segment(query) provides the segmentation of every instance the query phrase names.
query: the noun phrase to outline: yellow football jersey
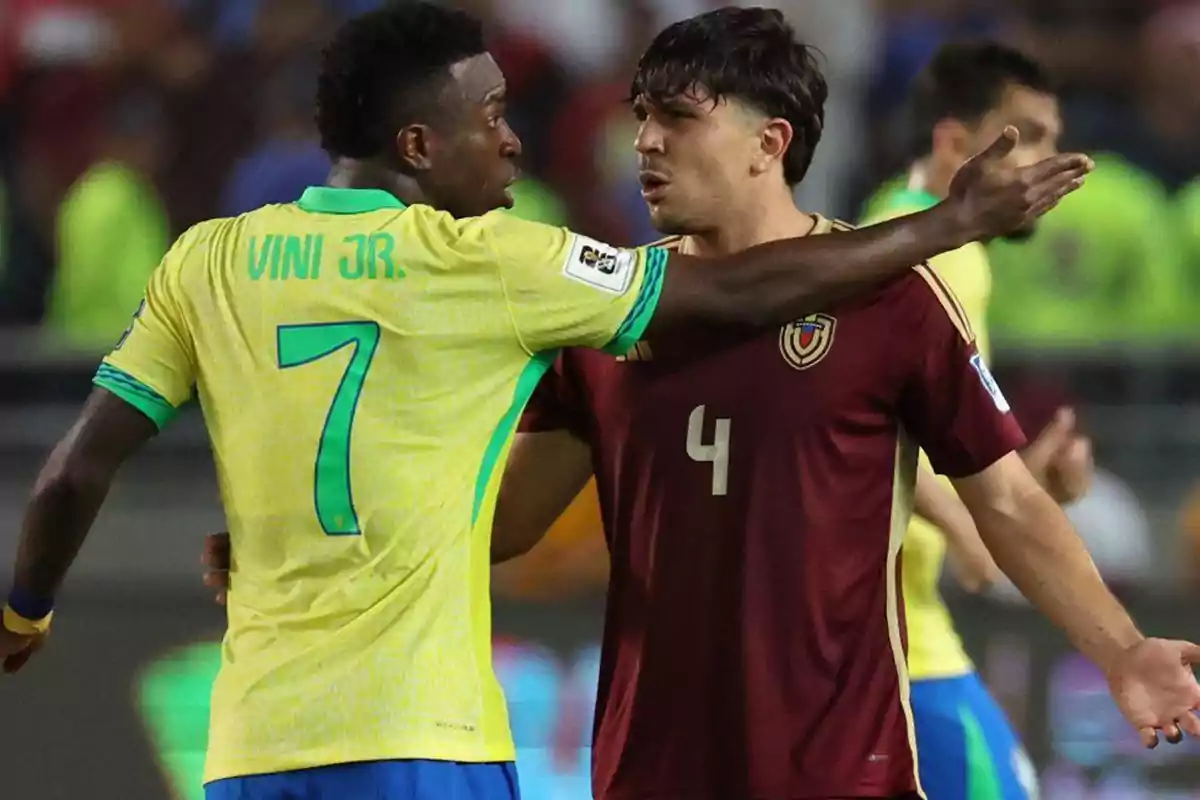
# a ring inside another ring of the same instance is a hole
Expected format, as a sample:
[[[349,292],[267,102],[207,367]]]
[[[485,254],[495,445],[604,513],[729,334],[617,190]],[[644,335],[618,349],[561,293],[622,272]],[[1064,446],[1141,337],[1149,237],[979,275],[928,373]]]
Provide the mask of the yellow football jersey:
[[[503,761],[515,758],[504,699],[492,669],[489,587],[491,526],[499,479],[521,410],[560,346],[590,346],[623,353],[637,341],[656,308],[668,254],[659,248],[625,250],[499,212],[461,221],[424,205],[405,206],[386,191],[310,188],[296,204],[268,206],[240,217],[203,222],[180,237],[153,276],[133,325],[101,366],[95,381],[163,425],[195,393],[211,437],[234,556],[221,668],[214,688],[206,780],[356,761],[394,759]]]
[[[940,593],[939,584],[946,553],[946,542],[940,530],[922,518],[914,516],[905,535],[902,551],[902,583],[906,616],[909,670],[911,679],[916,680],[958,676],[973,671],[973,666],[954,627],[953,620]],[[984,246],[976,241],[959,249],[936,257],[930,263],[955,294],[973,330],[977,348],[985,360],[990,360],[989,343],[987,338],[986,311],[991,289],[991,271]],[[925,192],[905,191],[891,195],[884,214],[873,222],[927,209],[938,202],[937,198]],[[923,452],[919,461],[924,469],[933,471],[927,457]],[[938,475],[939,480],[954,491],[947,478]]]

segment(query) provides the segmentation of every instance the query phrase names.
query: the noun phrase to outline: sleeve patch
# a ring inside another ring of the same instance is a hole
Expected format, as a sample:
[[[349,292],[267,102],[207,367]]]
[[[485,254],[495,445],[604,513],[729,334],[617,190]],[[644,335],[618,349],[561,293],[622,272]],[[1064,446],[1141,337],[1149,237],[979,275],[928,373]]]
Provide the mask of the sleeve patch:
[[[991,397],[997,409],[1001,412],[1007,414],[1011,410],[1009,404],[980,354],[976,353],[970,359],[971,366],[977,374],[982,384]]]
[[[585,236],[575,234],[563,268],[563,274],[572,279],[616,295],[623,295],[628,289],[636,267],[636,254],[632,251],[618,249]]]

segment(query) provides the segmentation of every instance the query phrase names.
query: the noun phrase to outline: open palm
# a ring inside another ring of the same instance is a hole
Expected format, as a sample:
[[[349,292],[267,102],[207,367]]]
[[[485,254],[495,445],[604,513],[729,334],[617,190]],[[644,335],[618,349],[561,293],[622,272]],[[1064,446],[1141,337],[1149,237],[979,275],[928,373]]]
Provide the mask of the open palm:
[[[1168,742],[1175,743],[1181,741],[1183,733],[1200,738],[1200,720],[1195,713],[1200,707],[1200,687],[1193,671],[1193,665],[1200,663],[1200,646],[1189,642],[1158,639],[1146,639],[1126,652],[1107,675],[1113,698],[1124,716],[1138,731],[1144,745],[1150,748],[1157,746],[1159,730],[1165,734]]]

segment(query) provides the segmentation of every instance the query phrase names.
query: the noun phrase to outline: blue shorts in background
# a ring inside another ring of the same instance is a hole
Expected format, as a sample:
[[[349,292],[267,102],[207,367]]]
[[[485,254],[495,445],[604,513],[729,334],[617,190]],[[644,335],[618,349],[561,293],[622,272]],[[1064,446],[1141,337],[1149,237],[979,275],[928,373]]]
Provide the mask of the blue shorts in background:
[[[516,768],[513,763],[464,763],[423,760],[394,760],[343,764],[287,772],[231,778],[211,782],[205,786],[205,800],[520,800]]]
[[[1007,719],[975,672],[960,677],[913,681],[911,685],[911,704],[916,732],[919,773],[922,786],[929,800],[1034,800],[1038,797],[1035,771]]]

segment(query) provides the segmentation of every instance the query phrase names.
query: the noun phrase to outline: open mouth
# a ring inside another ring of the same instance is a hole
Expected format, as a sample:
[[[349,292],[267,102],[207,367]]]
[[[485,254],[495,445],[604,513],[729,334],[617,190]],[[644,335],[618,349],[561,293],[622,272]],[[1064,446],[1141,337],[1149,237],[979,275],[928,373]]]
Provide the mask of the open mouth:
[[[659,173],[651,172],[640,172],[639,179],[642,189],[641,194],[645,200],[650,201],[661,199],[669,185],[669,180],[664,176]]]

